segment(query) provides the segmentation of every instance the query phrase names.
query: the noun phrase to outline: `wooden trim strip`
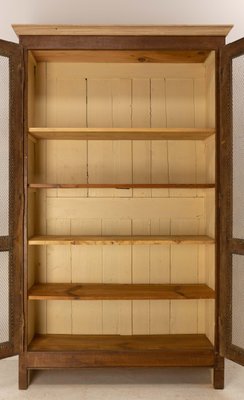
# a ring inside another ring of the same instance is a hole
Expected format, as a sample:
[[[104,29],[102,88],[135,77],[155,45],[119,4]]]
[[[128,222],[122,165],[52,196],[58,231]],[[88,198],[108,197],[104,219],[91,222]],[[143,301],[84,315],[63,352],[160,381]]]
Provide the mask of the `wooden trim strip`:
[[[210,54],[209,50],[190,50],[186,51],[166,50],[163,51],[159,50],[150,50],[152,51],[144,50],[121,50],[71,50],[34,50],[30,52],[36,63],[37,62],[65,62],[70,61],[68,62],[97,63],[140,63],[138,64],[147,63],[204,63]]]
[[[109,188],[120,189],[128,189],[147,188],[156,189],[165,188],[174,189],[172,188],[183,189],[203,189],[214,188],[215,184],[202,183],[190,184],[179,184],[175,183],[173,184],[169,183],[161,184],[134,184],[130,183],[126,184],[116,184],[118,183],[110,184],[83,184],[79,183],[75,184],[67,184],[37,183],[31,183],[27,186],[31,189],[64,189],[85,188],[89,189],[96,188],[100,188],[105,189]]]
[[[214,290],[204,284],[180,284],[176,285],[172,284],[94,284],[65,283],[48,283],[44,284],[36,284],[29,289],[28,294],[28,299],[31,300],[135,300],[158,299],[168,300],[171,299],[178,299],[182,300],[191,299],[214,299],[215,295]]]
[[[214,348],[205,335],[197,334],[188,334],[186,335],[177,335],[125,336],[109,335],[89,336],[90,344],[89,349],[85,349],[86,340],[85,336],[77,335],[37,335],[29,345],[29,350],[26,354],[25,362],[27,368],[70,368],[93,367],[159,367],[166,366],[170,367],[177,366],[183,366],[187,367],[198,366],[210,367],[214,366]],[[58,348],[62,345],[62,349]]]
[[[179,244],[213,244],[216,242],[213,238],[203,235],[188,235],[154,236],[142,236],[144,235],[136,236],[54,236],[50,235],[48,236],[35,236],[30,238],[28,242],[29,245],[151,245],[156,244],[160,245]]]
[[[68,50],[72,49],[77,50],[160,50],[198,50],[216,50],[225,45],[225,36],[177,36],[177,41],[175,36],[118,36],[114,35],[106,36],[75,36],[75,42],[74,40],[74,36],[68,35],[63,36],[49,35],[28,35],[26,36],[20,36],[20,44],[27,49],[44,50]]]
[[[234,25],[157,25],[31,25],[33,24],[26,25],[14,24],[12,26],[17,36],[42,35],[69,36],[83,35],[88,36],[108,36],[112,35],[117,36],[225,36],[229,33],[233,26]]]

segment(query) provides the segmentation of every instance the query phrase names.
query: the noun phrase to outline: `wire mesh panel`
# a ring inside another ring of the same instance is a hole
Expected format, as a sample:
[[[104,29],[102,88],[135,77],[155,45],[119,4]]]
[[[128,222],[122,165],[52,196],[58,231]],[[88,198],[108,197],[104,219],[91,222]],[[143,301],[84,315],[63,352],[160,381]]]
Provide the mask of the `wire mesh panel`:
[[[220,354],[244,366],[244,38],[223,47],[220,52],[220,75],[221,119],[219,141],[220,166],[219,171],[220,193],[219,235],[220,243],[219,256],[220,260],[219,267],[219,291],[217,295],[219,299],[220,327],[219,332]]]
[[[9,342],[9,252],[0,252],[0,343]]]
[[[8,236],[9,232],[9,57],[0,56],[0,236]]]
[[[232,255],[232,343],[239,347],[244,348],[244,289],[243,291],[244,285],[244,255]]]
[[[232,103],[233,131],[233,203],[233,237],[235,238],[244,239],[244,213],[243,209],[244,201],[244,55],[243,55],[233,59],[232,64],[232,88],[233,92]]]
[[[20,278],[22,271],[23,249],[23,143],[23,84],[22,80],[23,66],[23,54],[21,45],[0,40],[0,359],[19,353],[20,339],[21,303],[22,299],[21,294],[21,282]]]

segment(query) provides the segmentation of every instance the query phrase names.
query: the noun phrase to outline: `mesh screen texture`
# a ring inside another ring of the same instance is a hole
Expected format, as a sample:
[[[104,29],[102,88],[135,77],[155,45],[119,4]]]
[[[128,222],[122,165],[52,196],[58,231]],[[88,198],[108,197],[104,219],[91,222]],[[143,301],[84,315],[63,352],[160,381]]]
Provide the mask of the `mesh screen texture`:
[[[244,289],[243,291],[244,283],[244,255],[232,255],[232,277],[233,275],[232,282],[232,343],[240,348],[244,348]]]
[[[9,252],[0,252],[0,343],[9,342]]]
[[[243,209],[244,199],[244,55],[233,59],[232,64],[232,74],[233,96],[232,112],[233,118],[233,237],[235,238],[244,239],[244,213]]]
[[[0,236],[9,236],[9,58],[0,55]]]

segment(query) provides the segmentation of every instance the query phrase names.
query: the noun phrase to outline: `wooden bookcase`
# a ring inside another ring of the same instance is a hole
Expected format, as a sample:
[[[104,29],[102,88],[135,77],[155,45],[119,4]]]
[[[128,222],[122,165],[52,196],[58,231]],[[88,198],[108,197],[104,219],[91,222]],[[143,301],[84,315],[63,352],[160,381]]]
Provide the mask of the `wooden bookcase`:
[[[28,388],[29,371],[33,369],[114,366],[138,367],[145,366],[202,366],[214,368],[214,388],[223,388],[224,377],[223,354],[221,350],[221,317],[225,316],[225,304],[221,296],[221,288],[227,284],[221,277],[221,246],[226,238],[221,238],[221,181],[224,169],[220,143],[220,56],[230,26],[186,27],[127,27],[35,26],[13,26],[19,36],[22,52],[17,55],[24,62],[23,152],[15,169],[23,173],[23,187],[20,178],[17,184],[20,214],[16,214],[16,225],[24,215],[24,227],[20,224],[15,230],[15,241],[18,245],[19,270],[12,271],[15,288],[15,303],[12,309],[20,314],[12,318],[12,327],[19,327],[20,334],[7,354],[20,353],[20,389]],[[12,74],[19,72],[21,62],[14,60]],[[17,151],[21,149],[21,122]]]

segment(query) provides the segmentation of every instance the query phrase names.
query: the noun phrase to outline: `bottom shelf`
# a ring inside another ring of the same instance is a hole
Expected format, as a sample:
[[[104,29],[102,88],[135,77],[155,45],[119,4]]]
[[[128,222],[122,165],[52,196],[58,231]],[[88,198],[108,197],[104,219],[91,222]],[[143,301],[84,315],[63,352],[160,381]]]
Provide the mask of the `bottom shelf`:
[[[73,352],[74,356],[77,360],[77,366],[177,366],[208,366],[210,367],[214,365],[214,349],[212,344],[204,334],[183,334],[161,335],[135,335],[131,336],[115,335],[72,335],[54,334],[42,335],[38,334],[33,339],[28,347],[28,352],[48,352],[49,358],[52,357],[52,353],[61,355],[61,352],[65,356],[65,352]],[[79,361],[79,353],[80,355],[80,364]]]

